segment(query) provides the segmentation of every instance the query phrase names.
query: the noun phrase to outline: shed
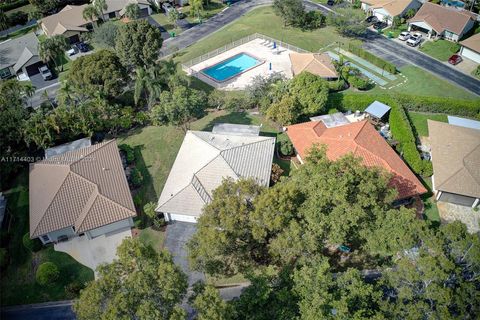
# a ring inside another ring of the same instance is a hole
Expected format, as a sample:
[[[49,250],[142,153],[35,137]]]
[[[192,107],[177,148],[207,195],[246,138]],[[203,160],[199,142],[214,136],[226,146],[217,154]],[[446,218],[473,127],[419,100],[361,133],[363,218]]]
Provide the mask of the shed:
[[[374,101],[373,103],[369,105],[365,111],[368,114],[374,118],[378,119],[382,119],[387,116],[391,108],[389,106],[382,103],[378,101]]]

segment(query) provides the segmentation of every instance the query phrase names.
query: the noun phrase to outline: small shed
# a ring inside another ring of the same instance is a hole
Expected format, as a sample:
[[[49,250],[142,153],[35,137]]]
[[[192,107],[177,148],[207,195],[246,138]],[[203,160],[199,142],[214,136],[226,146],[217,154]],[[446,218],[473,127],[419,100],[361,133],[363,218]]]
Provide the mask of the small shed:
[[[376,119],[380,120],[384,120],[387,116],[391,108],[389,106],[382,103],[378,101],[374,101],[373,103],[369,105],[365,111],[365,112],[373,118]]]
[[[223,123],[215,124],[212,130],[212,133],[217,134],[231,135],[242,136],[259,136],[261,126],[247,125],[237,124]]]

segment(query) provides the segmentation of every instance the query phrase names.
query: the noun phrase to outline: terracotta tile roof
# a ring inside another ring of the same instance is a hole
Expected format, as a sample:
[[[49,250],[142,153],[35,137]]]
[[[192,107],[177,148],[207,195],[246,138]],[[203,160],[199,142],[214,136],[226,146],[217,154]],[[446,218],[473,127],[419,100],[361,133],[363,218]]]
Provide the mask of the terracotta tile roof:
[[[461,41],[460,44],[478,53],[480,53],[480,33],[478,33],[470,37],[465,40]]]
[[[442,33],[446,30],[453,32],[458,35],[462,34],[469,20],[474,19],[471,13],[465,10],[461,10],[450,8],[427,2],[422,5],[414,17],[409,20],[409,22],[419,22],[424,21],[434,29],[438,33]]]
[[[69,30],[74,31],[88,31],[84,26],[90,22],[90,21],[83,19],[83,10],[89,5],[85,4],[80,6],[70,5],[65,6],[62,10],[55,14],[43,18],[39,21],[45,28],[48,36],[50,36],[62,34]]]
[[[399,194],[397,199],[401,199],[427,192],[419,180],[396,153],[380,135],[368,121],[364,120],[359,122],[328,128],[320,121],[313,121],[294,125],[287,127],[287,133],[295,148],[299,155],[304,159],[308,153],[308,150],[315,144],[322,144],[327,146],[327,155],[330,160],[336,160],[349,153],[362,158],[365,165],[371,167],[382,167],[394,174],[390,184],[397,189]]]
[[[338,76],[335,68],[329,55],[324,53],[323,54],[309,53],[290,53],[289,55],[292,66],[292,71],[294,75],[297,75],[304,71],[306,71],[323,78],[337,78]]]
[[[32,238],[63,228],[74,227],[76,234],[131,217],[136,215],[135,209],[115,140],[105,142],[57,155],[31,165],[29,186],[30,190],[30,233]]]
[[[363,0],[362,2],[369,4],[372,8],[382,8],[384,9],[393,17],[403,14],[405,10],[413,1],[418,1],[416,0]]]
[[[438,190],[459,194],[473,197],[480,198],[480,130],[462,127],[436,121],[428,120],[428,125],[431,147],[434,176],[434,187]]]

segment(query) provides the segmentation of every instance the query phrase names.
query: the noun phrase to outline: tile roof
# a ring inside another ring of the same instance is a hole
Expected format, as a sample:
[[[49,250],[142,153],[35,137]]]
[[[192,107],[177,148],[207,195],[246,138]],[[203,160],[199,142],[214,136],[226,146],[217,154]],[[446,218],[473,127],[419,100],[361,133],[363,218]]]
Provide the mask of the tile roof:
[[[83,11],[89,4],[85,4],[80,6],[70,5],[65,6],[62,10],[55,14],[40,19],[40,23],[45,27],[47,35],[48,36],[58,35],[63,34],[67,31],[89,31],[83,26],[92,21],[85,20],[83,17]]]
[[[38,57],[38,46],[39,42],[37,36],[32,32],[17,38],[9,39],[0,43],[0,69],[12,66],[16,72],[22,68],[25,63],[33,57],[36,56]]]
[[[338,76],[335,68],[329,55],[325,53],[320,54],[314,53],[299,53],[293,52],[289,54],[292,67],[292,74],[297,75],[304,71],[306,71],[318,76],[325,78],[337,78]]]
[[[453,125],[436,121],[428,120],[429,138],[431,146],[432,159],[434,175],[434,185],[435,189],[473,197],[480,198],[480,130]]]
[[[369,4],[371,7],[376,8],[382,8],[385,10],[393,17],[397,16],[402,14],[405,10],[413,1],[418,1],[416,0],[362,0],[362,2]]]
[[[181,146],[159,199],[156,211],[178,214],[197,216],[201,214],[203,206],[211,200],[212,193],[221,183],[224,178],[230,177],[234,179],[245,178],[255,178],[260,185],[268,186],[270,179],[271,169],[276,138],[259,136],[246,136],[222,134],[200,131],[188,131]]]
[[[428,2],[425,2],[415,15],[409,22],[419,22],[424,21],[434,29],[438,33],[442,33],[447,30],[453,32],[458,35],[462,34],[469,20],[474,20],[474,18],[470,12],[442,6]]]
[[[480,54],[480,33],[478,33],[460,42],[461,45],[470,49]]]
[[[364,120],[359,122],[328,128],[320,121],[313,121],[294,125],[287,127],[287,133],[295,148],[299,155],[304,159],[308,153],[308,150],[315,144],[323,144],[327,146],[327,155],[329,159],[336,160],[349,153],[361,157],[365,165],[371,167],[381,167],[394,174],[390,184],[397,189],[399,194],[398,199],[406,198],[417,194],[421,194],[427,191],[417,178],[402,160],[368,121]]]
[[[74,227],[76,233],[80,233],[137,215],[135,209],[115,140],[109,141],[67,152],[60,155],[55,155],[44,160],[30,165],[30,179],[29,183],[30,195],[30,233],[32,238],[63,228]]]

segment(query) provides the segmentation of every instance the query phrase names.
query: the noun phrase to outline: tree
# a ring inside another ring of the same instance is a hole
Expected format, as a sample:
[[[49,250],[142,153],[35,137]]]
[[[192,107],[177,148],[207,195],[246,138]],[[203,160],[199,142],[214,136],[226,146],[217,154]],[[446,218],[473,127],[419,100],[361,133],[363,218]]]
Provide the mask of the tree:
[[[144,244],[138,239],[128,239],[124,240],[117,250],[118,259],[109,264],[102,265],[98,269],[98,278],[94,281],[90,282],[80,295],[79,299],[75,302],[73,307],[79,319],[181,319],[184,314],[179,310],[179,306],[186,292],[187,286],[187,277],[174,263],[169,253],[165,251],[158,253],[151,247]]]
[[[152,108],[150,112],[151,121],[156,125],[165,124],[172,124],[181,127],[186,132],[189,128],[191,122],[202,115],[207,104],[207,98],[204,92],[189,88],[183,85],[179,85],[171,89],[171,91],[164,91],[160,94],[159,103]]]
[[[58,63],[62,64],[62,71],[63,69],[63,59],[65,52],[70,46],[69,40],[62,35],[57,35],[50,37],[39,43],[39,55],[43,62],[48,63],[54,62],[55,69],[58,69]]]
[[[118,34],[115,49],[122,63],[128,68],[139,67],[145,67],[152,64],[157,60],[159,51],[162,45],[162,39],[160,31],[144,20],[137,20],[122,26]]]
[[[267,109],[266,116],[271,119],[283,125],[289,125],[295,123],[298,119],[301,113],[301,107],[297,99],[293,95],[287,94],[282,97],[280,101],[274,103]]]
[[[301,0],[274,0],[273,5],[275,13],[283,19],[285,28],[288,25],[296,26],[300,26],[303,20],[306,13],[305,8]]]
[[[147,104],[147,108],[149,109],[159,100],[162,91],[162,87],[164,84],[163,80],[160,74],[161,70],[158,65],[153,65],[146,69],[139,67],[136,70],[135,84],[134,91],[134,101],[137,106],[141,99],[145,100]]]
[[[106,48],[111,49],[115,48],[116,39],[119,31],[119,27],[114,23],[110,21],[102,24],[98,27],[94,31],[92,39],[96,46],[102,48]]]
[[[160,228],[164,226],[165,222],[164,218],[159,218],[159,214],[155,211],[156,207],[156,203],[154,202],[149,202],[144,205],[143,210],[144,214],[152,220],[154,225],[156,228]]]
[[[30,4],[31,4],[39,11],[43,14],[45,15],[57,8],[57,6],[58,2],[55,0],[29,0]]]
[[[96,9],[97,13],[97,17],[102,18],[103,18],[103,15],[104,11],[108,9],[108,4],[107,6],[106,0],[92,0],[92,4],[91,5]]]
[[[407,11],[405,14],[405,18],[408,19],[412,18],[414,15],[415,17],[416,11],[414,8],[412,8],[408,10]]]
[[[42,12],[41,12],[37,9],[31,10],[33,11],[28,12],[28,20],[38,20],[42,18],[43,16]]]
[[[234,311],[231,305],[222,299],[217,289],[210,285],[205,286],[200,286],[200,290],[197,285],[193,298],[192,306],[196,309],[197,313],[197,320],[225,320],[234,319]]]
[[[337,14],[330,13],[327,17],[326,21],[328,25],[335,27],[338,32],[342,35],[349,37],[354,37],[363,35],[365,33],[367,25],[365,23],[364,18],[365,20],[364,14],[362,11],[349,8],[341,8],[336,10]]]
[[[174,9],[172,10],[170,10],[168,14],[168,18],[169,22],[173,24],[175,28],[179,25],[177,25],[179,18],[180,20],[180,14],[178,10]]]
[[[89,55],[81,57],[73,61],[70,69],[67,75],[67,78],[75,92],[92,96],[99,95],[103,97],[114,98],[123,92],[126,82],[127,77],[127,72],[120,62],[119,58],[112,52],[108,50],[100,50]]]
[[[328,83],[320,77],[307,72],[303,72],[292,79],[289,90],[297,100],[302,110],[302,115],[313,115],[325,113],[325,108],[328,97]]]
[[[99,17],[99,13],[97,9],[93,5],[89,5],[85,7],[82,13],[83,18],[88,21],[93,21],[97,18]]]
[[[53,285],[53,284],[59,277],[60,273],[57,266],[52,262],[47,262],[40,264],[36,272],[36,280],[40,285],[45,286]]]
[[[39,239],[30,239],[30,233],[28,232],[23,236],[22,240],[23,244],[29,251],[34,252],[41,250],[42,246],[42,244]]]
[[[192,16],[196,16],[198,20],[200,20],[202,15],[203,15],[204,9],[203,4],[203,0],[191,0],[190,3],[190,7],[191,7],[190,11],[190,15]]]
[[[140,7],[135,3],[131,3],[127,5],[125,9],[125,16],[131,20],[135,20],[139,18],[140,16]]]
[[[2,31],[8,28],[9,27],[8,18],[6,14],[1,10],[0,11],[0,30],[2,30]]]

